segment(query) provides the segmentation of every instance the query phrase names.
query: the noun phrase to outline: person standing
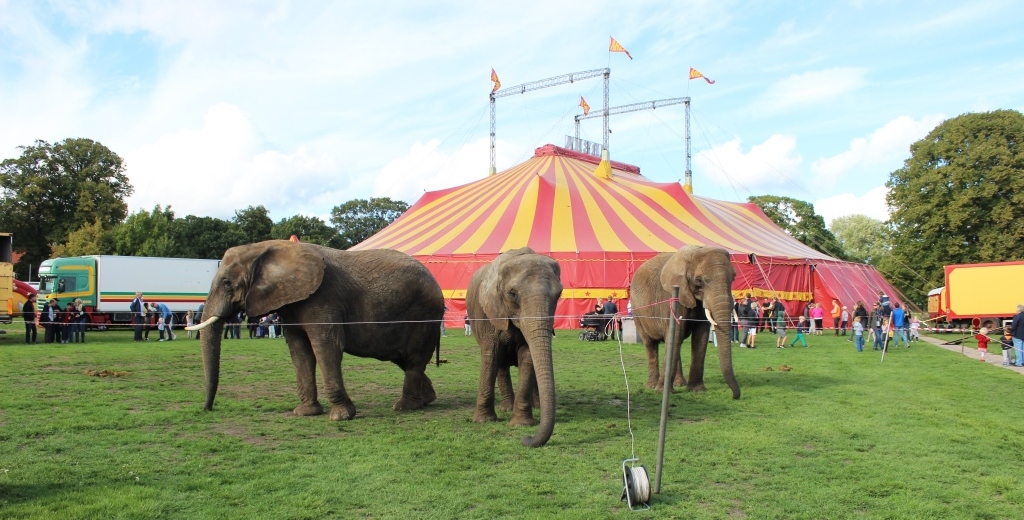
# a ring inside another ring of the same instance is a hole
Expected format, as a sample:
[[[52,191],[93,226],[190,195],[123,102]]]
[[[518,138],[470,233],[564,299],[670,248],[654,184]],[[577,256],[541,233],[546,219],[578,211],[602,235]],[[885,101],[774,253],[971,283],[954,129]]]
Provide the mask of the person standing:
[[[88,316],[85,310],[84,303],[79,297],[74,300],[74,312],[72,324],[72,334],[73,342],[78,343],[85,343],[85,333],[86,323],[88,320]]]
[[[37,344],[37,332],[36,319],[37,315],[36,304],[37,298],[35,294],[30,294],[22,309],[22,316],[25,322],[26,334],[26,344]]]
[[[759,306],[755,299],[753,300],[748,307],[748,327],[747,331],[748,347],[753,349],[756,348],[756,335],[759,322],[758,311]]]
[[[187,329],[191,327],[195,324],[195,315],[193,310],[188,310],[185,318],[186,324],[187,338],[192,338],[192,331]]]
[[[605,302],[601,310],[602,314],[609,316],[610,324],[611,322],[610,331],[610,340],[616,340],[615,330],[616,330],[615,316],[617,313],[617,306],[609,297]]]
[[[853,315],[854,320],[858,320],[861,322],[863,330],[868,330],[869,321],[868,317],[868,313],[866,309],[863,301],[858,300]]]
[[[864,342],[864,329],[863,325],[860,320],[855,320],[853,326],[853,332],[854,340],[857,352],[863,352]]]
[[[876,302],[873,313],[873,319],[874,343],[873,350],[882,350],[884,347],[883,328],[882,328],[884,317],[880,303]]]
[[[849,322],[850,314],[846,305],[842,306],[840,318],[840,327],[842,336],[846,336],[849,326]]]
[[[777,348],[784,350],[787,338],[787,335],[784,310],[780,311],[776,310],[773,315],[774,326],[777,337]]]
[[[1014,347],[1015,361],[1014,366],[1020,367],[1024,367],[1024,304],[1017,304],[1017,313],[1013,318],[1010,326],[1012,337],[1012,342]]]
[[[1012,335],[1008,327],[1004,329],[1004,334],[1000,341],[1000,345],[1002,350],[1003,362],[1002,366],[1007,368],[1010,364],[1010,354],[1013,347]]]
[[[985,362],[986,355],[988,350],[988,344],[990,340],[987,335],[989,331],[986,327],[981,327],[978,334],[975,335],[975,338],[978,342],[978,350],[980,354],[980,361]]]
[[[841,306],[838,300],[834,299],[833,298],[832,303],[831,315],[833,322],[834,336],[839,336],[839,332],[841,317]]]
[[[811,311],[811,315],[813,322],[811,325],[811,334],[822,335],[824,310],[821,304],[815,304],[814,308]]]
[[[471,326],[468,314],[464,315],[464,336],[471,336]]]
[[[158,341],[164,341],[164,330],[167,334],[166,339],[169,341],[177,338],[176,337],[171,330],[173,325],[173,314],[167,306],[163,303],[157,303],[155,307],[158,321],[158,326],[160,333],[160,337]]]
[[[50,344],[54,342],[58,333],[56,318],[58,314],[55,308],[57,304],[57,299],[50,299],[44,307],[41,318],[44,329],[44,343]]]
[[[899,303],[895,303],[893,312],[892,313],[892,319],[894,331],[894,336],[895,346],[898,347],[902,338],[904,345],[909,348],[909,341],[905,332],[905,313]]]
[[[76,327],[74,314],[75,310],[74,302],[69,301],[66,305],[62,315],[62,323],[61,327],[62,343],[67,344],[71,342],[72,334]]]
[[[142,333],[146,307],[142,297],[141,291],[137,291],[134,298],[129,307],[132,314],[132,319],[134,327],[134,341],[142,341],[143,337]]]

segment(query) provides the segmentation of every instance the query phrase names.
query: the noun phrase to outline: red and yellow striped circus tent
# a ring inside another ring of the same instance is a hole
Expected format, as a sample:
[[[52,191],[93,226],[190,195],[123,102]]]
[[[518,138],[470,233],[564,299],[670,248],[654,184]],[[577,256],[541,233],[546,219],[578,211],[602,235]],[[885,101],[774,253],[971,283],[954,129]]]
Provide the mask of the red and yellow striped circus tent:
[[[733,288],[737,297],[750,293],[756,297],[780,296],[790,313],[800,312],[812,298],[829,306],[833,297],[852,309],[858,299],[871,305],[880,290],[891,296],[896,293],[872,266],[840,261],[804,245],[780,229],[755,204],[727,202],[690,195],[680,184],[654,182],[641,176],[638,167],[614,162],[610,179],[594,174],[599,158],[549,145],[537,149],[533,158],[493,176],[460,186],[426,193],[398,219],[367,240],[355,246],[354,250],[384,248],[405,252],[425,264],[441,285],[449,311],[446,319],[448,326],[461,326],[465,307],[465,292],[474,271],[504,251],[527,246],[559,261],[564,289],[558,308],[557,328],[575,328],[581,315],[592,310],[598,298],[612,298],[624,311],[631,279],[638,266],[658,253],[674,251],[682,246],[695,244],[719,246],[730,251],[737,275]]]

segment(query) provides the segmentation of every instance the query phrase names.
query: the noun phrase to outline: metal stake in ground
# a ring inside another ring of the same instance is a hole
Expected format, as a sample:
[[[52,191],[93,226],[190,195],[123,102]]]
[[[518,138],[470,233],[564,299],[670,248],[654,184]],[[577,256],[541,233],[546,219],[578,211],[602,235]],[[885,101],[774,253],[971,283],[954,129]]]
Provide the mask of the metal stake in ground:
[[[677,355],[675,348],[676,324],[676,306],[681,290],[677,284],[672,291],[672,298],[669,303],[670,307],[670,319],[665,340],[666,344],[666,352],[663,387],[663,399],[661,413],[657,454],[656,475],[654,489],[654,494],[660,494],[661,478],[662,472],[669,400],[672,390],[672,382],[674,378],[674,360]]]

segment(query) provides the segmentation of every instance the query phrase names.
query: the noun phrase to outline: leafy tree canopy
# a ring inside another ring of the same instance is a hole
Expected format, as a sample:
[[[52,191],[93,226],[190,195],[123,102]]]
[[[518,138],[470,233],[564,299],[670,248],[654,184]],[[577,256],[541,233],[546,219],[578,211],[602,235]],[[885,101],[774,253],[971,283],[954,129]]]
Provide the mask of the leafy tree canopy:
[[[271,231],[272,238],[288,240],[293,234],[301,241],[327,246],[334,247],[340,242],[337,230],[315,216],[296,215],[276,222]]]
[[[104,229],[122,221],[127,214],[126,198],[132,194],[133,189],[124,173],[125,167],[122,158],[98,142],[82,138],[70,138],[53,144],[41,140],[32,145],[21,147],[21,156],[0,162],[0,229],[15,233],[15,249],[25,252],[16,268],[20,278],[27,278],[29,265],[36,266],[50,255],[52,245],[65,243],[71,232],[98,221]]]
[[[807,202],[783,196],[763,195],[748,197],[748,201],[755,204],[773,221],[786,232],[804,244],[818,251],[837,258],[846,259],[846,255],[835,236],[827,229],[823,218],[814,211],[813,205]]]
[[[185,217],[174,219],[171,228],[173,238],[182,257],[188,258],[211,259],[221,259],[226,250],[235,246],[247,243],[247,237],[237,225],[231,222],[211,217],[199,217],[192,214]]]
[[[365,240],[391,223],[408,209],[408,204],[402,201],[396,201],[389,198],[354,199],[332,209],[331,222],[336,228],[339,236],[338,248],[347,249]]]
[[[52,247],[52,257],[65,257],[108,254],[113,251],[112,234],[104,228],[103,223],[98,220],[91,224],[87,224],[69,234],[66,242]]]
[[[882,221],[858,214],[839,217],[831,222],[830,230],[833,234],[851,261],[871,264],[877,266],[883,257],[889,254],[889,247],[888,230]]]
[[[1020,243],[1024,240],[1024,115],[1014,110],[998,110],[990,112],[965,114],[942,122],[925,137],[911,146],[911,154],[902,167],[889,175],[887,201],[891,209],[892,245],[892,260],[899,270],[890,275],[903,286],[908,297],[922,302],[927,291],[944,283],[944,265],[951,264],[1021,260],[1024,256]]]
[[[271,239],[271,234],[273,222],[269,215],[267,208],[262,205],[250,206],[242,210],[236,210],[233,221],[245,237],[245,243],[252,243],[259,242]]]
[[[177,245],[172,236],[172,222],[175,216],[169,205],[165,210],[158,204],[150,213],[143,209],[129,216],[123,224],[115,228],[112,232],[112,239],[114,247],[113,254],[128,256],[177,257],[179,252]]]

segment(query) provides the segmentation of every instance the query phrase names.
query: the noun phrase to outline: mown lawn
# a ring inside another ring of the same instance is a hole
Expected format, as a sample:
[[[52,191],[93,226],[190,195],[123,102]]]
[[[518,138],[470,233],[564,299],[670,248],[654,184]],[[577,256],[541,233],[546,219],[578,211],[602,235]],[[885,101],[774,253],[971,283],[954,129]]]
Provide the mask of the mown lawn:
[[[528,517],[600,518],[630,516],[673,518],[1024,518],[1024,413],[1017,404],[1024,393],[1024,377],[923,343],[890,352],[882,364],[876,352],[857,353],[843,338],[811,337],[811,348],[775,349],[765,341],[757,350],[733,349],[743,399],[733,402],[721,378],[713,351],[708,359],[707,393],[678,392],[673,396],[661,494],[653,496],[651,512],[631,513],[621,501],[621,461],[631,455],[624,380],[615,342],[578,342],[575,333],[561,332],[554,345],[559,419],[552,440],[543,448],[527,449],[518,440],[534,430],[471,422],[480,358],[474,342],[457,330],[442,342],[443,366],[428,368],[439,397],[427,410],[403,413],[391,411],[403,377],[393,365],[350,357],[343,360],[346,384],[359,412],[349,423],[290,416],[296,401],[292,367],[283,340],[231,340],[224,343],[221,384],[214,412],[202,411],[203,383],[198,341],[132,343],[128,331],[89,332],[89,344],[23,346],[20,321],[0,341],[0,518],[475,518]],[[624,358],[631,389],[635,451],[653,478],[661,395],[643,387],[647,366],[641,346],[625,345]],[[129,372],[121,377],[89,377],[87,369]]]

